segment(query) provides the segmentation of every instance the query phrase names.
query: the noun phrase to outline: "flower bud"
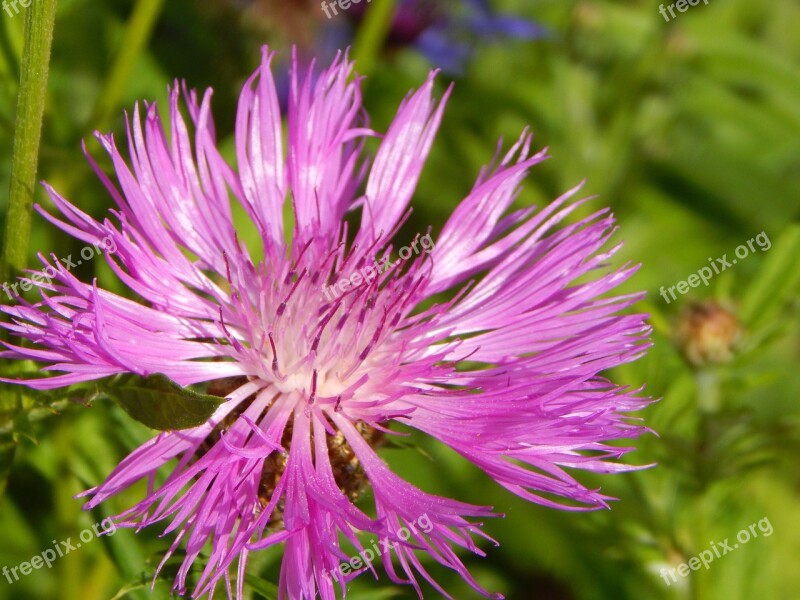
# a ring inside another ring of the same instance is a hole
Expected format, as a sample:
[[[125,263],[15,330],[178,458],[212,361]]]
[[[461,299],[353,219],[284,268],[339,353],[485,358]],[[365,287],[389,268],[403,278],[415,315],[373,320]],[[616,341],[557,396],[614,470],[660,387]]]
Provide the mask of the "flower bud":
[[[699,303],[693,303],[681,314],[677,328],[677,337],[679,345],[684,354],[691,363],[696,366],[725,363],[732,359],[734,351],[742,332],[740,324],[734,312],[712,300]]]

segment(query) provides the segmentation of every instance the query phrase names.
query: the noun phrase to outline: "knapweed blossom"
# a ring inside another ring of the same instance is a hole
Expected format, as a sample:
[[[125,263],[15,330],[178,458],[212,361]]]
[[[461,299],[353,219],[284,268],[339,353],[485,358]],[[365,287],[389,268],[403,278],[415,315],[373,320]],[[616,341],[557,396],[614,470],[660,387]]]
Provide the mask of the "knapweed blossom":
[[[202,596],[224,579],[228,596],[241,595],[248,553],[283,543],[279,588],[285,599],[335,598],[355,572],[337,582],[326,576],[353,553],[363,549],[362,532],[390,542],[379,558],[392,581],[418,586],[420,576],[446,595],[421,564],[421,554],[458,572],[473,588],[487,595],[458,558],[458,546],[482,555],[475,539],[491,509],[428,494],[393,473],[375,451],[401,425],[430,435],[468,459],[503,487],[534,503],[570,509],[603,508],[609,497],[581,485],[568,471],[618,472],[631,468],[613,461],[630,449],[606,443],[644,431],[626,416],[648,402],[602,377],[600,372],[635,359],[646,350],[648,329],[641,314],[619,314],[641,296],[608,294],[636,270],[628,265],[609,272],[606,264],[617,248],[603,250],[615,228],[607,210],[556,228],[576,207],[573,189],[543,209],[509,210],[529,169],[547,158],[544,151],[533,153],[528,132],[492,167],[487,168],[438,234],[435,249],[338,296],[325,299],[321,287],[391,251],[391,238],[404,220],[449,95],[433,100],[435,74],[403,101],[369,168],[362,156],[364,140],[377,134],[367,126],[353,66],[342,54],[317,78],[293,72],[285,143],[271,65],[272,55],[265,47],[261,66],[242,89],[235,131],[236,169],[221,158],[211,118],[210,96],[173,88],[166,120],[152,104],[136,108],[129,123],[127,159],[110,134],[98,136],[113,161],[118,186],[94,166],[118,206],[109,219],[97,221],[47,187],[62,219],[39,211],[65,231],[89,244],[111,236],[118,250],[105,258],[136,301],[81,281],[61,267],[39,302],[2,307],[14,319],[7,327],[32,345],[7,345],[5,356],[43,361],[56,375],[23,382],[36,389],[51,389],[119,374],[163,374],[183,386],[209,382],[209,392],[227,398],[206,424],[192,429],[161,433],[128,456],[102,484],[88,491],[90,509],[144,478],[149,483],[145,499],[114,519],[121,526],[138,527],[163,522],[174,537],[167,555],[186,549],[173,589],[185,594],[189,570],[196,560],[201,570],[191,594]],[[234,228],[232,200],[241,206],[263,241],[263,258],[255,261]],[[432,526],[403,538],[396,534],[424,514]],[[374,517],[356,504],[368,486],[374,497]],[[283,206],[289,202],[294,218],[289,244]],[[356,231],[344,223],[351,210],[360,221]]]

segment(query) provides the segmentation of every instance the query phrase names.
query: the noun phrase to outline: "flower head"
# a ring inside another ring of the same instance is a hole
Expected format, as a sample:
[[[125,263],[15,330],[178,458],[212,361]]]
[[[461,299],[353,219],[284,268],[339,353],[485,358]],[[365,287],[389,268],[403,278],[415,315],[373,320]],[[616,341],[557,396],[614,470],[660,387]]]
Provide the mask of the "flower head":
[[[118,186],[95,167],[117,205],[108,220],[97,221],[47,187],[61,218],[39,211],[59,227],[88,244],[111,238],[117,251],[106,260],[137,301],[78,280],[56,263],[57,282],[42,286],[41,302],[2,307],[14,320],[5,326],[32,346],[8,345],[5,355],[41,361],[59,375],[24,381],[33,388],[50,389],[124,373],[163,374],[183,386],[209,382],[209,392],[227,398],[207,423],[192,429],[161,433],[130,454],[103,483],[87,492],[91,509],[143,478],[150,483],[145,498],[115,519],[122,526],[141,527],[163,522],[175,538],[166,556],[186,546],[174,589],[185,592],[188,571],[204,549],[211,549],[192,594],[203,595],[225,578],[229,595],[240,594],[248,553],[279,544],[285,545],[279,585],[285,598],[331,598],[362,570],[343,574],[338,563],[350,559],[342,540],[365,552],[362,531],[387,541],[371,549],[393,581],[418,586],[420,576],[440,589],[419,560],[423,553],[456,572],[483,594],[455,552],[460,547],[482,555],[476,540],[491,509],[428,494],[393,473],[375,451],[386,438],[398,435],[397,424],[426,433],[462,455],[508,490],[535,503],[571,509],[604,507],[609,497],[581,485],[566,470],[613,472],[630,468],[613,461],[629,449],[608,443],[643,431],[625,416],[647,402],[598,374],[639,357],[646,349],[648,329],[641,314],[619,314],[640,297],[607,295],[636,270],[629,265],[609,272],[605,264],[617,248],[602,251],[613,232],[613,219],[606,210],[558,228],[579,203],[571,201],[577,187],[542,209],[509,210],[529,169],[547,158],[544,151],[533,153],[528,132],[492,168],[486,168],[435,239],[423,251],[380,273],[368,267],[391,252],[391,239],[405,219],[450,91],[437,103],[433,97],[435,75],[403,101],[370,166],[361,158],[364,140],[377,134],[367,126],[352,63],[342,54],[318,78],[293,72],[285,143],[269,51],[264,48],[263,63],[242,89],[235,131],[236,169],[225,162],[216,145],[209,94],[182,93],[192,127],[182,116],[180,87],[173,88],[166,120],[152,103],[135,109],[128,128],[127,160],[111,135],[98,136],[113,161]],[[231,195],[257,231],[263,246],[251,253],[236,233]],[[365,275],[338,294],[325,294],[325,287],[356,271]],[[374,497],[374,517],[356,503],[368,486]],[[344,217],[353,211],[361,223],[349,228]],[[233,588],[228,575],[237,559],[239,571]],[[289,201],[293,224],[283,217]]]

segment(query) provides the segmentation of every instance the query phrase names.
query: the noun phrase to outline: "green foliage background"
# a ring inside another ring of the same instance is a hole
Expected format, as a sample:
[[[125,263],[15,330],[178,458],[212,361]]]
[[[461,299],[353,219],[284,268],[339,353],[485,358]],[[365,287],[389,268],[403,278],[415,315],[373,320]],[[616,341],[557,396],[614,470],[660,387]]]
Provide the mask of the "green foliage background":
[[[486,530],[502,544],[484,558],[464,557],[480,583],[512,600],[616,600],[620,599],[769,600],[800,598],[800,460],[800,375],[800,297],[800,4],[793,0],[711,0],[666,23],[653,1],[497,0],[496,7],[545,24],[551,35],[535,42],[500,42],[482,45],[456,87],[404,234],[439,228],[493,154],[498,137],[510,142],[529,124],[539,146],[549,146],[553,158],[534,170],[518,203],[542,205],[586,178],[585,193],[599,195],[583,213],[610,205],[618,218],[624,247],[614,264],[630,259],[643,265],[626,289],[649,291],[643,306],[652,316],[654,346],[645,358],[610,375],[661,400],[640,415],[657,434],[642,437],[628,461],[658,466],[637,473],[577,477],[620,499],[609,512],[573,513],[537,508],[510,495],[453,454],[423,438],[412,438],[413,449],[386,449],[383,454],[395,469],[426,490],[494,507],[507,518],[488,523]],[[323,23],[317,4],[291,21],[224,2],[60,0],[58,8],[38,174],[85,211],[101,216],[112,203],[81,156],[80,140],[108,167],[90,134],[95,128],[124,135],[123,111],[142,99],[165,101],[167,86],[177,77],[200,89],[213,85],[218,136],[229,151],[238,89],[259,60],[258,45],[268,41],[286,57],[292,42],[305,43]],[[111,403],[99,400],[89,408],[62,398],[56,403],[2,386],[1,442],[17,446],[6,495],[0,504],[0,565],[14,566],[108,515],[84,512],[74,494],[99,483],[125,454],[152,434]],[[152,594],[141,588],[168,542],[155,531],[117,531],[10,585],[0,576],[0,599],[107,599],[127,588],[129,598],[167,598],[169,586],[160,582]],[[744,333],[729,363],[696,367],[682,356],[676,326],[692,300],[714,299],[737,313]],[[403,95],[422,82],[431,65],[415,50],[383,51],[363,44],[355,52],[368,72],[364,99],[377,129],[385,128]],[[0,12],[0,192],[0,216],[6,213],[24,18]],[[659,295],[659,287],[673,285],[763,231],[773,244],[669,305]],[[674,567],[765,517],[774,529],[668,587],[658,575],[661,567]],[[34,215],[29,265],[35,269],[37,251],[65,256],[82,246]],[[280,552],[264,552],[254,559],[249,596],[271,598]],[[362,577],[352,584],[352,598],[414,598],[412,591]],[[79,267],[81,278],[96,276],[109,288],[122,291],[101,260]],[[454,575],[431,568],[457,600],[477,595]],[[143,487],[124,494],[106,509],[120,512],[141,496]],[[38,188],[35,199],[48,207],[49,201]],[[4,364],[5,377],[18,366]]]

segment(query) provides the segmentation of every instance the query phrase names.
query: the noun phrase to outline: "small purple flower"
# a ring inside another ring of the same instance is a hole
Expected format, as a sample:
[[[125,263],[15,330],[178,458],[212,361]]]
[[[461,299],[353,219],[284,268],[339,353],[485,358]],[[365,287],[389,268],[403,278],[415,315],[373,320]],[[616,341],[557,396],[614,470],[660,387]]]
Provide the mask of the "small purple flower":
[[[599,374],[640,357],[648,345],[644,314],[619,314],[642,295],[608,295],[637,269],[628,265],[609,272],[605,264],[620,246],[602,251],[615,229],[608,210],[557,228],[578,205],[575,188],[542,209],[509,210],[530,168],[546,159],[545,151],[533,153],[528,132],[493,166],[485,168],[437,237],[434,248],[329,299],[322,288],[390,253],[393,236],[408,216],[411,198],[437,131],[450,89],[438,103],[433,99],[434,75],[403,101],[369,168],[361,153],[366,138],[379,135],[367,127],[352,63],[342,54],[317,78],[292,72],[286,142],[267,48],[261,66],[242,89],[235,131],[236,170],[220,156],[211,119],[210,94],[183,93],[192,127],[182,118],[179,85],[172,90],[168,118],[162,121],[154,104],[137,107],[128,127],[128,162],[110,134],[98,136],[113,161],[118,187],[92,163],[118,206],[107,219],[98,222],[46,186],[63,220],[40,210],[45,217],[88,245],[109,237],[118,249],[105,260],[137,299],[131,300],[75,278],[60,264],[56,283],[42,286],[42,301],[1,307],[14,321],[4,326],[33,345],[7,345],[5,356],[48,363],[42,370],[61,374],[23,382],[36,389],[52,389],[124,373],[163,374],[183,386],[209,382],[209,392],[228,398],[205,425],[160,434],[127,456],[102,484],[86,492],[90,509],[141,480],[149,482],[144,500],[115,518],[120,526],[141,527],[163,522],[174,538],[164,560],[182,546],[186,552],[173,589],[185,594],[188,571],[204,549],[211,550],[192,595],[204,595],[224,579],[228,596],[241,597],[248,553],[283,543],[279,588],[283,598],[328,600],[344,594],[347,581],[373,566],[339,577],[338,564],[351,558],[342,539],[365,551],[364,532],[388,541],[375,548],[391,581],[419,587],[420,576],[447,597],[420,562],[422,554],[457,572],[478,592],[488,595],[468,572],[455,550],[460,547],[483,556],[475,540],[492,509],[428,494],[394,474],[375,451],[399,423],[428,434],[468,459],[504,488],[534,503],[572,510],[606,507],[608,497],[579,483],[568,471],[619,472],[633,468],[614,461],[631,449],[606,443],[644,432],[626,416],[648,402]],[[237,236],[230,197],[244,210],[263,243],[256,259]],[[356,504],[368,486],[374,495],[375,519]],[[354,210],[361,217],[358,228],[348,228],[344,217]],[[294,217],[290,232],[283,211],[288,200]]]

